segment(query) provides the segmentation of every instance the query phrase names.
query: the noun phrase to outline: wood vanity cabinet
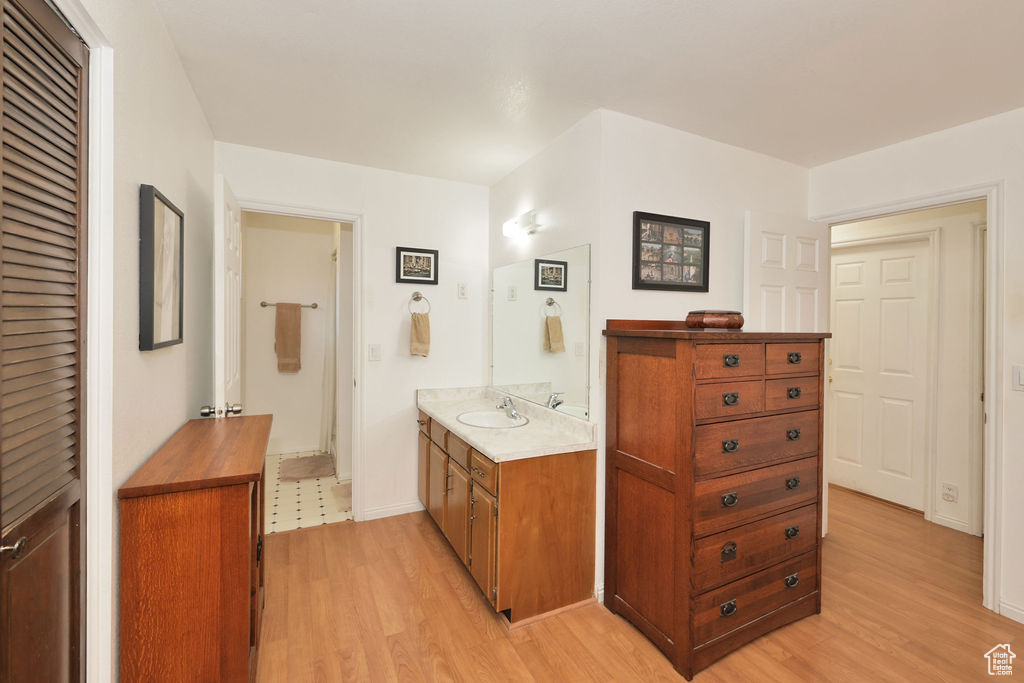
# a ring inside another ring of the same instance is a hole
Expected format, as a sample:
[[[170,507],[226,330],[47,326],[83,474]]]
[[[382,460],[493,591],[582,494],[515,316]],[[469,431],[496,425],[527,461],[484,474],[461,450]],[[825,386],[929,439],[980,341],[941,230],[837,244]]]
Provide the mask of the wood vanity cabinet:
[[[478,452],[433,417],[428,418],[430,442],[425,475],[421,468],[418,477],[427,481],[427,510],[492,607],[506,614],[511,624],[593,598],[595,493],[595,450],[564,453],[497,463]]]
[[[272,415],[192,420],[181,428],[118,491],[120,515],[120,679],[124,681],[212,681],[241,682],[254,680],[263,604],[263,471]]]
[[[644,633],[687,679],[735,649],[773,629],[820,611],[822,455],[823,340],[828,334],[781,334],[689,329],[677,322],[608,320],[607,337],[606,606]]]
[[[417,421],[419,426],[418,437],[418,498],[425,508],[429,508],[429,457],[430,459],[429,419],[430,418],[420,411]]]

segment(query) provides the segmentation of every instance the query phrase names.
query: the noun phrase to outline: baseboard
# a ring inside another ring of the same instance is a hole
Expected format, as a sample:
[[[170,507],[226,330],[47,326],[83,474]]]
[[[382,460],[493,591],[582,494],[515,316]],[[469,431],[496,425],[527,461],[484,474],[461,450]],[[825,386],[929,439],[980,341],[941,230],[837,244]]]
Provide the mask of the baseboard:
[[[932,515],[931,522],[954,529],[955,530],[970,534],[969,526],[966,522],[944,515],[936,513]]]
[[[605,593],[604,586],[603,584],[596,587],[595,594],[598,603],[604,604],[604,599]]]
[[[1024,623],[1024,608],[1004,601],[999,602],[999,614],[1019,623]]]
[[[365,509],[363,513],[363,521],[366,521],[420,511],[425,509],[418,500],[409,502],[371,508]]]

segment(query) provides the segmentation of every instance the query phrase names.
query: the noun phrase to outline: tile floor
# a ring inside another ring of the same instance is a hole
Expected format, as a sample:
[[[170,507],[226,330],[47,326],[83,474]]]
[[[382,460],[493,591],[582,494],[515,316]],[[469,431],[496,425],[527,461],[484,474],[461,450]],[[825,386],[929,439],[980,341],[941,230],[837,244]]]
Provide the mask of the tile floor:
[[[339,483],[334,476],[296,481],[281,481],[279,477],[280,461],[288,458],[315,455],[314,451],[270,455],[266,457],[265,501],[265,530],[267,534],[344,521],[352,519],[351,510],[340,510],[330,488]]]

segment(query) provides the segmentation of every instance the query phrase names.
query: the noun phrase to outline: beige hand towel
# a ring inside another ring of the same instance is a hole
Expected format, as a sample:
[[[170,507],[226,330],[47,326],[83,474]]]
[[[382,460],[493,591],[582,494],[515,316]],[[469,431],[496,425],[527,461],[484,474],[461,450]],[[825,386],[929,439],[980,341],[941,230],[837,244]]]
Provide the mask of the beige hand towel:
[[[412,313],[410,341],[410,355],[428,356],[430,344],[430,334],[429,313]]]
[[[560,316],[546,316],[545,323],[545,328],[544,349],[553,353],[565,352],[561,321]]]
[[[278,371],[282,373],[297,373],[301,368],[300,354],[301,348],[301,305],[290,303],[277,303],[276,308],[275,333],[275,350],[278,361]]]

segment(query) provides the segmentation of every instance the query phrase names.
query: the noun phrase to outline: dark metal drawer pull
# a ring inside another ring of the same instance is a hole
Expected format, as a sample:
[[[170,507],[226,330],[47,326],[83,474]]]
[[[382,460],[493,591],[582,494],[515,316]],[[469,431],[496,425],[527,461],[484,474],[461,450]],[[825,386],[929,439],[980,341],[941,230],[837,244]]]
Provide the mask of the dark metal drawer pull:
[[[723,361],[724,367],[738,367],[740,362],[739,355],[735,354],[725,354],[723,357]]]
[[[792,539],[798,536],[800,530],[798,525],[794,525],[786,528],[785,531],[785,535],[786,539]]]
[[[721,496],[722,507],[731,507],[735,506],[738,502],[738,494],[735,492],[731,492]]]
[[[796,428],[787,430],[787,441],[794,441],[799,439],[801,435],[800,429]]]
[[[737,544],[734,542],[728,542],[721,548],[721,561],[722,563],[736,559],[737,551]]]
[[[802,361],[802,354],[799,352],[790,352],[787,357],[788,363],[791,364],[800,364]]]
[[[795,573],[784,578],[784,583],[787,589],[796,587],[799,583],[798,573]]]
[[[418,425],[423,426],[427,424],[426,421],[417,419],[416,421]]]
[[[739,393],[735,392],[730,393],[726,393],[722,395],[723,405],[728,406],[734,406],[738,404],[739,400]]]
[[[795,399],[800,398],[801,394],[801,387],[788,387],[787,394],[789,399]]]
[[[731,600],[720,605],[720,610],[721,616],[726,617],[734,615],[737,611],[737,605],[735,600]]]
[[[722,448],[723,452],[730,453],[737,451],[739,447],[739,441],[736,439],[730,439],[722,442]]]
[[[801,483],[800,477],[793,477],[786,480],[786,489],[789,490],[795,489],[799,487]]]

